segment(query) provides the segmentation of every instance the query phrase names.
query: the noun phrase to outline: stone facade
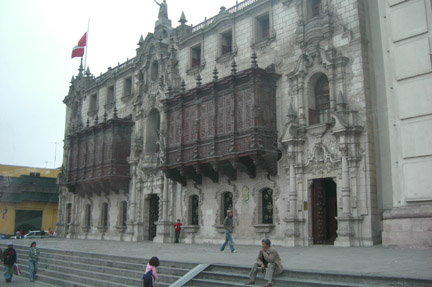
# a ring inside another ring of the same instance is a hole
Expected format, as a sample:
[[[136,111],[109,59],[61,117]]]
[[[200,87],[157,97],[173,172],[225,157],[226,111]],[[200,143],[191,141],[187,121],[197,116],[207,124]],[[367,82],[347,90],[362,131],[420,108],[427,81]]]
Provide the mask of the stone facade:
[[[385,54],[381,42],[386,44],[386,37],[371,28],[386,26],[381,22],[382,10],[394,4],[376,1],[336,0],[307,1],[293,0],[246,0],[229,9],[221,8],[219,14],[194,27],[186,25],[187,18],[182,14],[177,27],[173,27],[167,16],[167,3],[162,1],[154,32],[139,40],[136,57],[96,78],[88,70],[73,77],[69,93],[65,100],[67,108],[65,147],[57,232],[71,238],[106,239],[140,241],[173,242],[173,223],[179,218],[184,224],[182,238],[185,243],[220,243],[224,241],[223,219],[228,208],[233,210],[235,227],[233,235],[237,244],[255,244],[267,236],[276,244],[287,246],[308,246],[316,244],[333,244],[337,246],[370,246],[381,242],[382,213],[389,198],[395,198],[392,186],[376,176],[384,174],[396,181],[399,174],[387,171],[386,156],[393,156],[393,151],[387,152],[390,142],[380,139],[381,129],[388,132],[389,120],[383,116],[371,116],[377,108],[388,109],[379,96],[384,91],[375,78],[381,70],[386,74],[390,64],[382,60]],[[129,185],[117,185],[119,162],[129,163]],[[121,120],[131,123],[130,131],[118,135],[109,127]],[[129,133],[126,149],[114,139]],[[127,151],[122,159],[109,156],[113,150]],[[423,193],[426,203],[430,198],[430,188]],[[243,143],[242,136],[251,140],[249,145]],[[264,76],[275,80],[264,84]],[[265,94],[268,101],[256,101]],[[278,133],[272,138],[272,126]],[[243,76],[255,77],[247,82]],[[373,10],[375,6],[381,6],[381,10]],[[104,149],[98,157],[98,148]]]

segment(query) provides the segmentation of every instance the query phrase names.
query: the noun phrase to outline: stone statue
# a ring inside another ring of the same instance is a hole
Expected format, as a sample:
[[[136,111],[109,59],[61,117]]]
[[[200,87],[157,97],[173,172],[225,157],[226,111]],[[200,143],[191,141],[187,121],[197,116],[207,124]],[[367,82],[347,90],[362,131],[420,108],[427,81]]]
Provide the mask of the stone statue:
[[[168,18],[167,5],[166,0],[162,0],[164,1],[160,3],[155,0],[154,1],[155,3],[160,6],[159,13],[158,19],[159,17],[159,19],[164,18]]]

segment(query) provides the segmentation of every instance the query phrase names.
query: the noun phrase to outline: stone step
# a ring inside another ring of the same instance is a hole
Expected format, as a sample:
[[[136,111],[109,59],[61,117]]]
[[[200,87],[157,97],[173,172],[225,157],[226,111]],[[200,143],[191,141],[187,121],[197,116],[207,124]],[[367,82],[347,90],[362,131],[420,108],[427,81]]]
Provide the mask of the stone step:
[[[142,285],[141,278],[148,260],[139,258],[125,258],[113,256],[75,252],[68,252],[44,249],[41,252],[38,275],[40,281],[56,286],[105,286],[109,287],[130,286],[138,286]],[[191,263],[184,264],[176,262],[166,261],[161,261],[161,265],[158,269],[158,274],[160,281],[158,286],[168,286],[177,280],[189,271],[188,267],[196,265]],[[18,263],[24,275],[28,277],[28,248],[20,246],[16,246],[18,257]],[[122,260],[126,262],[118,262]]]
[[[348,274],[321,272],[297,271],[289,270],[285,270],[282,274],[274,277],[274,285],[281,286],[357,286],[361,287],[372,286],[414,286],[418,287],[431,286],[431,281],[426,280],[403,278],[397,278],[369,275]],[[230,284],[235,284],[233,286],[241,285],[248,281],[249,268],[243,267],[223,265],[211,265],[187,284],[186,286],[232,286]],[[264,274],[259,273],[256,279],[257,285],[267,283],[263,280]]]
[[[38,276],[40,281],[54,286],[77,287],[98,286],[117,287],[142,286],[141,277],[147,263],[148,258],[138,258],[62,250],[57,250],[42,248],[41,253]],[[370,286],[389,287],[402,286],[419,287],[432,286],[432,280],[388,277],[368,274],[346,274],[334,272],[295,270],[285,270],[282,274],[274,277],[273,285],[278,286],[319,287],[363,287]],[[212,286],[245,286],[244,283],[248,281],[250,267],[216,264],[209,266],[193,275],[193,279],[181,286],[197,286],[201,287]],[[159,287],[169,286],[181,278],[183,283],[189,278],[183,277],[198,264],[169,261],[162,261],[158,269],[158,274],[160,278]],[[28,276],[28,246],[14,246],[18,253],[18,261],[24,276]],[[262,273],[258,273],[255,286],[261,286],[265,284]]]

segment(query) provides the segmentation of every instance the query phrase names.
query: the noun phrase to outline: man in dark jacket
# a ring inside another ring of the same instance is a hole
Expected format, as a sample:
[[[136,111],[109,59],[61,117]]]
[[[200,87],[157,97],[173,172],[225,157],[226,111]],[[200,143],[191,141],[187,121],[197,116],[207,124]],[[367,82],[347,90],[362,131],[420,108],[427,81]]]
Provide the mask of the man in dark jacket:
[[[282,273],[283,269],[281,259],[278,253],[275,248],[271,247],[271,241],[268,239],[263,239],[262,241],[261,248],[258,255],[257,260],[251,270],[249,275],[250,281],[247,282],[246,285],[250,285],[255,284],[255,279],[258,271],[266,272],[265,273],[264,279],[268,281],[263,287],[267,287],[272,286],[272,279],[274,275]]]
[[[4,276],[7,283],[11,282],[13,274],[14,274],[14,265],[17,261],[17,257],[15,249],[14,250],[13,245],[11,242],[7,243],[8,247],[3,253],[4,262]]]

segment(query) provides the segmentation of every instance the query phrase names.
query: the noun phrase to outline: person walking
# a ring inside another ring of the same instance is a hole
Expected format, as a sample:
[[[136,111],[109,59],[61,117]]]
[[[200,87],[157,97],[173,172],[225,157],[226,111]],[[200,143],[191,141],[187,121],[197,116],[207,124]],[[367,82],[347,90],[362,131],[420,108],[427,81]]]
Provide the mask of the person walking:
[[[251,285],[255,284],[255,279],[258,271],[266,272],[265,273],[264,279],[268,281],[264,286],[265,287],[272,286],[273,275],[281,274],[283,270],[281,259],[278,253],[275,248],[271,247],[271,241],[268,239],[263,239],[261,244],[261,248],[258,255],[256,262],[251,269],[249,275],[250,280],[245,285]]]
[[[156,267],[158,267],[160,263],[158,257],[152,257],[149,261],[146,267],[144,275],[142,276],[143,282],[143,286],[146,287],[155,287],[155,281],[159,282],[159,278],[156,271]]]
[[[224,220],[225,235],[226,237],[225,241],[221,247],[220,251],[223,252],[227,244],[228,242],[232,253],[237,253],[237,252],[234,247],[231,233],[233,232],[233,215],[232,210],[227,210],[227,215]]]
[[[4,260],[3,259],[4,267],[4,277],[7,283],[11,282],[14,272],[14,264],[16,263],[17,259],[17,255],[12,243],[8,242],[7,244],[8,248],[3,252],[3,256]]]
[[[38,248],[36,246],[36,242],[32,242],[29,251],[29,277],[31,282],[32,282],[36,279],[36,275],[38,268],[38,262],[40,254],[40,252]]]
[[[175,233],[175,243],[179,243],[179,238],[181,230],[182,223],[181,223],[180,219],[177,219],[177,223],[175,225],[174,223]]]

